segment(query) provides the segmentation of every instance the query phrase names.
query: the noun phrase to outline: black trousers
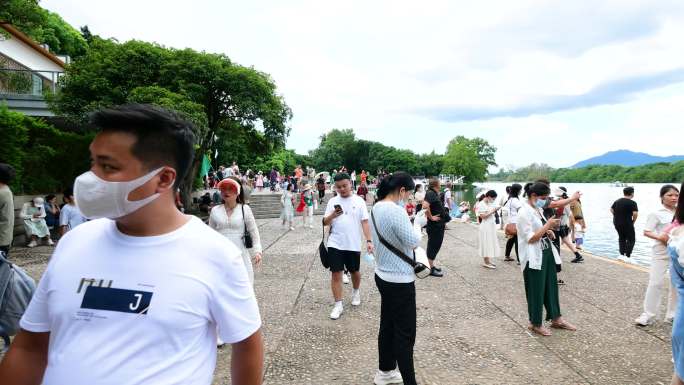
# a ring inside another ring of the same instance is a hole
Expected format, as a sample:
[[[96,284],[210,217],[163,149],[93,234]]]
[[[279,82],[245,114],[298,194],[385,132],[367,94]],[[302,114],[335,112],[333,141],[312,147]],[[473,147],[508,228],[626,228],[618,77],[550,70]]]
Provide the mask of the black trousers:
[[[437,224],[428,223],[426,227],[426,231],[428,236],[427,248],[426,252],[428,259],[433,261],[436,259],[437,255],[441,248],[443,242],[445,230],[445,227],[443,223]]]
[[[379,369],[383,371],[391,371],[398,367],[405,385],[411,385],[416,384],[413,357],[413,352],[416,336],[416,295],[414,283],[396,283],[386,282],[375,274],[375,281],[381,297],[381,306],[380,325],[378,337]]]
[[[619,240],[619,248],[620,254],[629,257],[631,256],[634,247],[635,241],[635,229],[633,224],[616,225],[616,223],[615,228],[618,232]]]
[[[510,257],[511,252],[514,246],[515,250],[516,256],[516,258],[519,262],[518,242],[517,235],[514,236],[508,239],[505,248],[505,255],[506,257]]]
[[[325,190],[319,190],[319,200],[323,200],[325,196]]]

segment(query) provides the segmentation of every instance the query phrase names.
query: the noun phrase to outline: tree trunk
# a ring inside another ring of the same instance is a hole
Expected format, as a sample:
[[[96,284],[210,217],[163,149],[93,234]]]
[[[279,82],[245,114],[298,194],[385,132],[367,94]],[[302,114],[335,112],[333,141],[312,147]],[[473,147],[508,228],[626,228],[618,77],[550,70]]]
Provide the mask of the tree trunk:
[[[198,174],[202,160],[201,156],[194,159],[188,174],[181,183],[179,187],[180,187],[181,199],[186,211],[192,208],[193,198],[192,200],[192,195],[194,188],[194,182]],[[199,153],[199,149],[197,152]]]

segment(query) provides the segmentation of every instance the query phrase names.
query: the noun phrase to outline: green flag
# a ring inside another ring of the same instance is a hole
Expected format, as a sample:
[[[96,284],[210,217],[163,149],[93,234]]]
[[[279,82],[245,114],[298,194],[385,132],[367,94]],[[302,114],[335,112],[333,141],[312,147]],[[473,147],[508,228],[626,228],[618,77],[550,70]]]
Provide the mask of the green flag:
[[[208,176],[208,173],[211,167],[211,164],[209,159],[207,155],[206,154],[203,158],[203,159],[200,171],[200,176]]]

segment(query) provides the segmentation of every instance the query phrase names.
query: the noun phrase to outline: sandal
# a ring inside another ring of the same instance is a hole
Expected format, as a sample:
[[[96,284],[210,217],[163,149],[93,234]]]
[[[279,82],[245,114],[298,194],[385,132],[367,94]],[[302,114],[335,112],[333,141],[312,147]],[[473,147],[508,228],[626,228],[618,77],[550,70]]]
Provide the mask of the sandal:
[[[578,329],[574,326],[564,320],[560,322],[553,322],[551,323],[551,327],[557,329],[562,329],[571,331],[575,331]]]
[[[543,326],[537,326],[529,325],[527,329],[531,331],[534,333],[545,337],[552,336],[552,332]]]

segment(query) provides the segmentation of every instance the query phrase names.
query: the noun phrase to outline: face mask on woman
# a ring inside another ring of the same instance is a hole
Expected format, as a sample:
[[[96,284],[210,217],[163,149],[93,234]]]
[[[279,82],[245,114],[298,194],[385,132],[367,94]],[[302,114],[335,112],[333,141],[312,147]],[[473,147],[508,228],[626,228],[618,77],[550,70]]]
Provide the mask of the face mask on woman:
[[[546,206],[546,199],[537,199],[535,203],[536,207],[542,209]]]

